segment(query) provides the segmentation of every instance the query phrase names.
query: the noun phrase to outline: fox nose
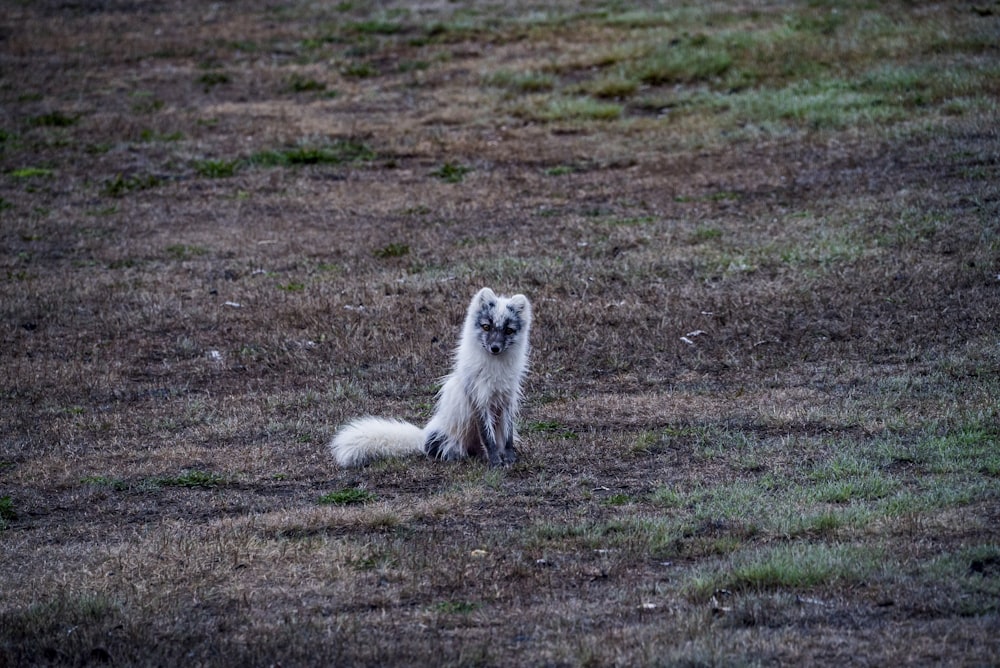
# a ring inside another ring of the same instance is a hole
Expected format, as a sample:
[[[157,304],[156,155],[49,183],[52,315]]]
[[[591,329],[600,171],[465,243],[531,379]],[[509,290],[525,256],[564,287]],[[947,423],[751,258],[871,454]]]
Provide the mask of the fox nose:
[[[490,352],[495,355],[500,353],[501,351],[501,346],[497,343],[492,343],[489,347]]]

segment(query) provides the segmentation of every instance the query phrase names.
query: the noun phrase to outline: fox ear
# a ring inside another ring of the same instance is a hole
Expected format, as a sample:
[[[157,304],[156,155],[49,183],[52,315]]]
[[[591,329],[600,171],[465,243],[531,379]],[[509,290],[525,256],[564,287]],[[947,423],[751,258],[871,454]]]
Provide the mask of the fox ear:
[[[493,290],[487,287],[484,287],[477,293],[475,301],[482,304],[486,304],[492,302],[496,303],[497,297]]]
[[[515,312],[522,313],[526,311],[530,311],[530,304],[527,299],[523,294],[517,294],[510,298],[508,302],[508,307],[515,311]]]

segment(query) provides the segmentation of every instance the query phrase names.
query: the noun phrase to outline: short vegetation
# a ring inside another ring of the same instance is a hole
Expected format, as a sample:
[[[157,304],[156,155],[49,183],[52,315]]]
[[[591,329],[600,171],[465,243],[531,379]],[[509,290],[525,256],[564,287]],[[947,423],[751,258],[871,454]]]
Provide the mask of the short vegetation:
[[[481,665],[485,666],[744,665],[995,665],[1000,654],[1000,134],[1000,8],[993,3],[826,2],[732,3],[410,3],[182,3],[166,12],[147,3],[15,3],[0,15],[3,84],[0,88],[0,665]],[[430,415],[469,298],[481,286],[529,295],[536,311],[517,463],[505,469],[411,458],[342,471],[326,450],[336,426],[358,415],[384,415],[421,423]]]

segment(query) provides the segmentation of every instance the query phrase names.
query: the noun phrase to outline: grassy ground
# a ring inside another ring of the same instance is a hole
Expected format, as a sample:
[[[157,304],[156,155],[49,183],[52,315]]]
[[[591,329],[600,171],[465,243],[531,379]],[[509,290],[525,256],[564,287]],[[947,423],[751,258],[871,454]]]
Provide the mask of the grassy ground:
[[[1000,660],[1000,113],[1000,3],[533,3],[244,3],[8,2],[0,16],[0,664],[441,665],[993,664]],[[339,471],[325,447],[338,423],[368,412],[420,421],[428,417],[469,297],[482,285],[530,296],[536,312],[519,463],[507,470],[408,459]]]

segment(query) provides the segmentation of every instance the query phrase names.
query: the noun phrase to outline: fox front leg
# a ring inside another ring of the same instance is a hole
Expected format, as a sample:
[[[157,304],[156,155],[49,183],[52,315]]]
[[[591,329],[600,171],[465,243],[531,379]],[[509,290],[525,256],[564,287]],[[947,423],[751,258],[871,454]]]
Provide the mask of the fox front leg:
[[[516,462],[517,458],[517,453],[514,447],[514,425],[513,414],[509,411],[504,411],[501,418],[503,422],[504,445],[500,455],[501,461],[506,467]]]
[[[502,465],[501,453],[496,438],[496,432],[492,424],[491,417],[488,412],[482,412],[479,417],[479,428],[481,440],[485,449],[489,467],[497,467]]]

